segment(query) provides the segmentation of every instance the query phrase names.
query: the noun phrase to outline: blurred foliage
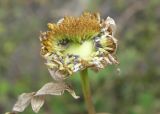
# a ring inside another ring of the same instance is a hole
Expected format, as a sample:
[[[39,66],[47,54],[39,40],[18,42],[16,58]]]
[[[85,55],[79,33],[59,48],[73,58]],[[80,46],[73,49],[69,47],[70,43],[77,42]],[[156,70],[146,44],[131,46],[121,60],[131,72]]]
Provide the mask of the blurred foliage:
[[[105,69],[97,73],[90,71],[90,79],[94,101],[97,112],[109,112],[113,114],[160,114],[160,44],[160,31],[160,0],[99,0],[95,1],[91,0],[49,0],[0,0],[0,113],[2,114],[7,111],[10,111],[13,105],[17,99],[18,95],[24,92],[29,92],[38,90],[43,84],[52,80],[44,64],[44,60],[39,55],[40,48],[39,35],[40,30],[44,31],[48,22],[56,22],[57,20],[65,15],[80,15],[82,11],[86,10],[91,11],[99,11],[103,18],[110,16],[116,20],[118,28],[117,31],[117,37],[119,41],[119,46],[117,58],[119,59],[121,65],[115,66],[109,66]],[[82,114],[86,113],[83,101],[79,75],[77,72],[75,75],[71,77],[68,81],[72,83],[77,94],[81,96],[80,100],[76,100],[66,93],[62,96],[48,97],[44,107],[41,109],[40,114]],[[30,107],[22,114],[34,114]],[[122,69],[119,73],[115,70],[118,68]]]

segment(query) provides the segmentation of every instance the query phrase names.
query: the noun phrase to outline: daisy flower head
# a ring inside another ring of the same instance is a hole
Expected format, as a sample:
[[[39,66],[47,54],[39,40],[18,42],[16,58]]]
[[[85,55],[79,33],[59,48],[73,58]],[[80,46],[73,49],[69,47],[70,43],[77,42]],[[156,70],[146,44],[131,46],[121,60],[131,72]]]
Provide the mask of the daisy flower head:
[[[100,15],[97,13],[92,14],[87,12],[84,12],[81,16],[77,17],[67,16],[61,19],[56,23],[49,23],[48,26],[48,30],[45,32],[41,32],[40,38],[41,46],[41,54],[46,60],[46,64],[51,75],[55,80],[62,80],[66,78],[74,73],[85,69],[90,68],[97,71],[98,70],[105,68],[105,66],[112,64],[116,64],[118,63],[114,56],[117,48],[117,40],[114,36],[115,31],[116,27],[114,20],[108,16],[105,20],[101,19],[100,20]]]

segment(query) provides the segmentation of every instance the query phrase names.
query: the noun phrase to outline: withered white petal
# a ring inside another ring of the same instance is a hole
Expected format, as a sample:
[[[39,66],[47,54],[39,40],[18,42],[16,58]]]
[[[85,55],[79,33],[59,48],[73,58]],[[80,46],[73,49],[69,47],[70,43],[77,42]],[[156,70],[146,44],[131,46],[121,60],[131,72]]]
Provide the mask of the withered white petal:
[[[108,18],[104,21],[109,25],[109,28],[110,26],[112,30],[112,34],[113,36],[116,31],[116,26],[115,21],[110,17],[106,17]]]
[[[61,18],[57,23],[57,25],[63,22],[64,18]]]

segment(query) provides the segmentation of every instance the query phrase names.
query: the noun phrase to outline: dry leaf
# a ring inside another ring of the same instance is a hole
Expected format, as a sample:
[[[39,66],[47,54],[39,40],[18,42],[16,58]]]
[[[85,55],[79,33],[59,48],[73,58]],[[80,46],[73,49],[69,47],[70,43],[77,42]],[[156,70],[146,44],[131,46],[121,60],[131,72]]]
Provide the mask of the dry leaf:
[[[66,85],[69,87],[65,90],[68,91],[72,96],[73,97],[76,99],[81,98],[75,94],[75,92],[70,85]]]
[[[42,95],[62,95],[65,89],[65,84],[61,82],[59,83],[55,83],[51,82],[46,84],[38,91],[37,92],[35,95],[35,96]]]
[[[67,88],[67,90],[72,96],[73,97],[76,99],[80,98],[80,96],[77,96],[73,90],[68,90]]]
[[[31,92],[33,93],[24,93],[19,96],[18,100],[14,106],[13,108],[13,112],[23,112],[26,107],[30,104],[32,98],[35,93],[36,92]]]
[[[32,108],[35,113],[39,113],[38,112],[43,105],[44,103],[45,96],[34,96],[31,100],[31,104]]]
[[[66,89],[75,99],[76,97],[76,99],[80,97],[78,95],[77,97],[74,91],[71,87],[72,86],[70,86],[67,84],[63,82],[61,82],[55,83],[51,82],[46,84],[38,91],[37,92],[35,95],[35,96],[44,95],[62,95]]]
[[[37,113],[43,105],[44,104],[45,96],[48,95],[61,95],[63,94],[65,90],[69,92],[75,99],[79,98],[79,96],[76,96],[75,92],[74,91],[70,85],[65,83],[66,82],[59,82],[55,83],[51,82],[46,84],[42,87],[42,88],[35,93],[36,92],[28,93],[24,93],[19,96],[18,100],[14,106],[13,108],[13,112],[7,113],[5,114],[17,114],[19,112],[23,112],[26,107],[31,103],[32,108],[35,113]]]

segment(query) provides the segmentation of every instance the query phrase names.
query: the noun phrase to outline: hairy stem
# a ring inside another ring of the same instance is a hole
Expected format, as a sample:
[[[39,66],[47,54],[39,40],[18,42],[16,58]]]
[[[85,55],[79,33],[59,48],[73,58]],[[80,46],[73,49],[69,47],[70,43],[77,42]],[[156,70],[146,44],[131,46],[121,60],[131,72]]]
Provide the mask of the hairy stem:
[[[81,73],[81,80],[83,92],[84,97],[86,105],[88,110],[88,114],[96,114],[93,103],[92,102],[91,93],[89,84],[88,73],[87,69],[86,69],[82,71],[81,71],[80,75]]]

